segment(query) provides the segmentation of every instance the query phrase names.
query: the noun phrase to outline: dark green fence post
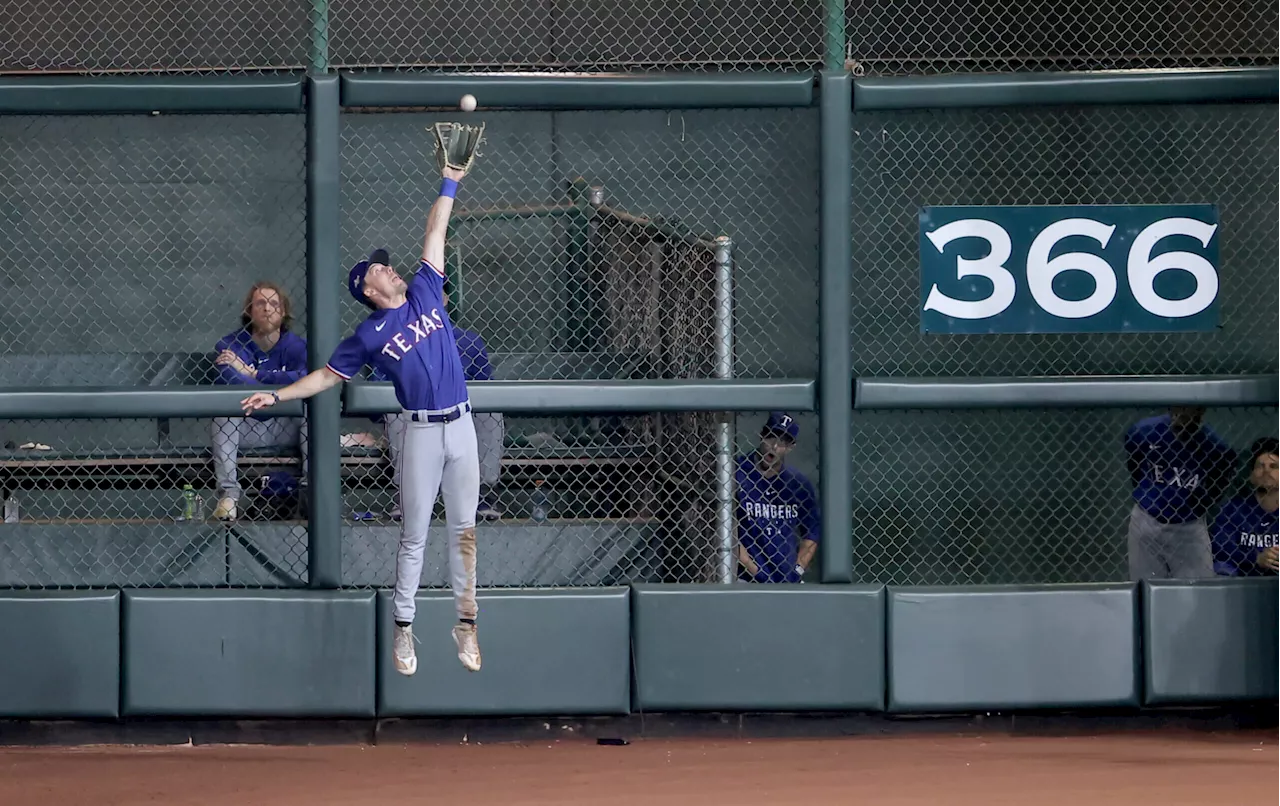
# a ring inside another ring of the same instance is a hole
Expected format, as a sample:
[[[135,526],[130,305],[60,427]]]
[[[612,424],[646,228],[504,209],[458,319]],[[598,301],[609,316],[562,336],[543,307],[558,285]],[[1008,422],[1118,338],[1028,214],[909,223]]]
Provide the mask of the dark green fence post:
[[[329,0],[311,0],[311,29],[309,63],[309,72],[314,75],[321,75],[328,72],[329,65]]]
[[[339,77],[326,75],[307,78],[307,283],[309,366],[313,370],[323,367],[339,341],[339,290],[344,282],[340,275],[339,234],[340,219],[339,202]],[[341,585],[341,473],[340,428],[341,386],[313,397],[308,403],[310,477],[309,530],[309,581],[312,588],[335,588]]]
[[[822,505],[821,580],[825,583],[846,583],[852,581],[852,459],[851,436],[852,396],[851,326],[852,278],[851,222],[852,208],[852,79],[845,69],[828,69],[821,74],[820,101],[821,127],[820,162],[821,183],[819,426],[822,441],[821,456],[820,499]]]

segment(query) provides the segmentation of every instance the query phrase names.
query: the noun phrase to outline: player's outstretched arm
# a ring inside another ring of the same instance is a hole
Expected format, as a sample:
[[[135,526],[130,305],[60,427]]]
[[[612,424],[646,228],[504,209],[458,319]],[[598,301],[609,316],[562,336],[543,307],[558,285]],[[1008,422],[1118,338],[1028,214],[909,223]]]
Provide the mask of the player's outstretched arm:
[[[465,171],[446,167],[442,172],[441,192],[428,214],[422,254],[422,259],[440,272],[444,272],[444,253],[447,231],[458,183],[466,176]]]
[[[319,393],[342,383],[343,379],[328,368],[321,368],[286,386],[277,391],[256,393],[241,401],[244,412],[249,414],[286,400],[309,398]]]

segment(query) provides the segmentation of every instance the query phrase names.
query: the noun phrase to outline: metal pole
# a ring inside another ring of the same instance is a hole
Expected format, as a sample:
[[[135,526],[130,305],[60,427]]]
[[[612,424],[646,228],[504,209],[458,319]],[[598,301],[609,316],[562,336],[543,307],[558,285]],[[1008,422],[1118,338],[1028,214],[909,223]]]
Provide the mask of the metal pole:
[[[716,460],[717,515],[716,522],[719,556],[718,581],[722,584],[731,584],[734,578],[734,484],[733,461],[734,439],[732,418],[726,415],[717,427],[718,433]],[[721,235],[715,242],[716,282],[716,360],[715,377],[725,379],[733,378],[734,344],[732,239]]]
[[[849,583],[852,579],[852,447],[851,440],[852,388],[851,327],[852,295],[852,250],[850,226],[852,211],[852,78],[844,69],[824,71],[821,77],[820,210],[820,313],[819,421],[822,444],[821,455],[820,499],[822,503],[821,580],[825,583]]]
[[[340,142],[339,119],[339,78],[335,75],[321,75],[308,78],[306,179],[307,183],[307,245],[308,359],[310,370],[322,368],[339,341],[339,290],[345,279],[340,265],[339,238],[340,225],[339,182]],[[309,520],[308,531],[309,583],[312,588],[338,588],[341,583],[341,450],[339,444],[342,388],[333,388],[309,399],[306,409],[309,426]]]
[[[311,15],[310,70],[312,74],[324,74],[328,72],[329,66],[329,0],[311,0]]]
[[[829,70],[843,70],[846,58],[846,27],[845,0],[826,0],[825,28],[826,40],[825,67]]]

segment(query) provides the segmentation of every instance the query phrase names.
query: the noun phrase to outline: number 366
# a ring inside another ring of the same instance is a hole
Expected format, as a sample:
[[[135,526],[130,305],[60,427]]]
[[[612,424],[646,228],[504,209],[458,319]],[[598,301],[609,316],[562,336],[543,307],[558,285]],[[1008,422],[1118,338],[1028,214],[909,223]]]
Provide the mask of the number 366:
[[[1089,318],[1107,309],[1117,295],[1117,270],[1101,256],[1085,252],[1066,252],[1050,258],[1056,244],[1066,237],[1081,236],[1092,240],[1105,250],[1117,228],[1089,218],[1065,218],[1048,225],[1035,237],[1026,254],[1026,284],[1037,305],[1053,316],[1069,319]],[[1140,231],[1134,238],[1127,255],[1127,282],[1137,304],[1157,317],[1178,318],[1190,317],[1206,309],[1216,298],[1220,284],[1216,269],[1204,256],[1182,251],[1167,251],[1152,257],[1156,244],[1169,236],[1189,236],[1207,247],[1218,226],[1182,216],[1157,220]],[[989,254],[977,259],[956,258],[956,278],[983,277],[992,282],[992,292],[982,300],[962,300],[947,296],[934,284],[930,290],[923,310],[935,310],[944,315],[961,319],[984,319],[1001,314],[1013,303],[1017,289],[1014,276],[1004,265],[1012,255],[1011,235],[999,224],[985,219],[963,219],[945,224],[925,234],[940,254],[950,242],[964,238],[980,238],[990,246]],[[1154,288],[1155,278],[1162,272],[1175,269],[1187,272],[1195,279],[1195,292],[1183,299],[1170,299],[1159,295]],[[1078,270],[1092,276],[1095,286],[1092,293],[1081,300],[1064,299],[1056,293],[1052,284],[1059,273]]]

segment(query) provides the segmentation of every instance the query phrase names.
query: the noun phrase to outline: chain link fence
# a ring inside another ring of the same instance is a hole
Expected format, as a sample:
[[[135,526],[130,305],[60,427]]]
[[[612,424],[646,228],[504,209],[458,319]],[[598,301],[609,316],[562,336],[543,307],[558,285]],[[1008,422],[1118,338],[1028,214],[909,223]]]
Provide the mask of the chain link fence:
[[[618,585],[639,582],[715,582],[737,573],[731,557],[741,539],[738,460],[759,449],[767,412],[736,414],[694,412],[546,417],[476,415],[482,482],[478,531],[478,584],[485,587]],[[363,455],[344,458],[344,512],[349,519],[343,535],[343,581],[350,587],[379,587],[393,585],[400,528],[400,505],[393,453],[387,448],[395,423],[349,423],[346,444],[366,446]],[[751,490],[745,501],[774,504],[776,512],[751,512],[752,523],[801,523],[818,512],[782,510],[814,499],[792,496],[780,484]],[[448,587],[448,564],[444,504],[439,500],[431,528],[421,584],[426,587]],[[795,415],[801,429],[798,445],[789,461],[816,489],[817,437],[815,415]],[[772,533],[758,525],[755,540],[773,540],[768,557],[799,548],[795,541],[785,546],[781,526]]]
[[[1065,2],[1003,0],[979,5],[958,0],[920,5],[851,0],[846,3],[848,45],[846,53],[855,73],[871,75],[1185,68],[1276,64],[1278,46],[1277,4],[1260,0],[1235,0],[1198,4],[1159,2],[1113,4],[1095,0]]]
[[[17,0],[0,5],[0,73],[47,73],[226,72],[295,70],[306,66],[311,35],[311,3],[306,0],[159,0],[143,4],[124,0],[43,0],[23,3]]]
[[[582,0],[495,0],[427,2],[420,0],[334,0],[330,5],[332,64],[342,68],[377,68],[386,67],[476,71],[485,70],[589,71],[600,70],[807,70],[822,66],[824,37],[822,0],[714,0],[692,3],[681,0],[627,0],[605,3]]]
[[[496,380],[809,376],[817,369],[817,118],[812,110],[719,110],[709,111],[487,114],[483,150],[456,203],[446,257],[452,319],[484,340]],[[417,265],[426,213],[440,186],[427,127],[438,118],[421,113],[357,113],[343,115],[342,234],[344,265],[350,265],[377,246],[385,246],[403,275]],[[368,312],[349,299],[342,323],[348,333]]]
[[[228,453],[228,436],[245,420],[130,418],[126,419],[0,420],[0,490],[3,496],[4,536],[0,543],[0,587],[33,588],[106,587],[294,587],[306,585],[308,553],[305,503],[297,491],[281,487],[282,474],[299,477],[302,458],[298,442],[255,439],[249,427]],[[234,520],[217,518],[222,482],[242,486]],[[218,468],[220,455],[231,462],[222,474]]]
[[[1140,419],[1165,413],[1159,410],[1119,409],[856,412],[853,419],[854,581],[903,585],[1013,584],[1122,581],[1128,579],[1127,526],[1133,503],[1124,447],[1125,430]],[[1245,495],[1245,462],[1254,439],[1276,436],[1276,407],[1209,408],[1203,421],[1238,453],[1237,470],[1222,500]]]
[[[855,374],[965,376],[1027,375],[1276,373],[1277,369],[1277,262],[1277,110],[1275,104],[1243,104],[855,113],[853,242],[855,285],[853,304],[853,365]],[[1144,204],[1214,203],[1220,208],[1220,327],[1214,332],[1130,334],[927,336],[919,331],[919,210],[926,205]]]
[[[116,116],[0,116],[0,207],[8,224],[0,230],[0,274],[6,278],[6,292],[0,299],[0,317],[5,323],[5,337],[0,343],[0,373],[7,384],[19,386],[154,386],[216,382],[218,340],[242,328],[247,294],[257,280],[274,281],[289,300],[293,332],[305,332],[305,131],[303,115],[120,115]]]

